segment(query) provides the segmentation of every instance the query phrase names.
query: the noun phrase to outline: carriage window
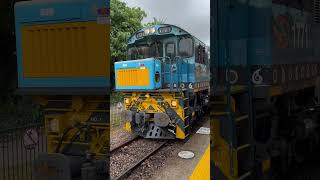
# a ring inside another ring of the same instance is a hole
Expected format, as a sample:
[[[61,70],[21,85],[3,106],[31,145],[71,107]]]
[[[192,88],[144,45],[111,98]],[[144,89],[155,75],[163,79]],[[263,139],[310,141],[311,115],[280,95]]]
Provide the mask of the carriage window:
[[[175,45],[172,43],[168,43],[166,46],[166,56],[170,57],[172,60],[175,56]]]
[[[179,42],[179,55],[182,57],[189,57],[193,55],[193,40],[190,38],[181,38]]]

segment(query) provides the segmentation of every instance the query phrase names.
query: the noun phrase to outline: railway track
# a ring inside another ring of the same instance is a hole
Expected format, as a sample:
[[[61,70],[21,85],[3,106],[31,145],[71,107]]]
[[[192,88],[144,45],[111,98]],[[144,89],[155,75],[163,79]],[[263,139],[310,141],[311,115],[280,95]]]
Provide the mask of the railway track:
[[[121,169],[121,171],[119,172],[110,172],[113,174],[115,175],[111,175],[111,179],[114,180],[120,180],[124,179],[143,162],[162,148],[168,141],[169,140],[161,141],[152,141],[148,140],[137,137],[131,140],[120,145],[110,150],[111,154],[111,163],[114,164],[120,165],[122,166],[116,169]],[[127,158],[122,159],[122,157],[127,157],[131,155],[131,151],[132,152],[138,157],[132,161],[126,162]],[[116,156],[120,157],[119,159],[115,158],[113,160],[113,154],[118,154],[114,156]],[[140,149],[135,149],[138,147],[134,144],[136,143]],[[150,147],[149,143],[152,143],[152,148]],[[146,143],[144,148],[142,143]]]
[[[147,159],[152,155],[162,148],[167,142],[168,141],[163,141],[165,142],[162,142],[155,148],[150,152],[146,154],[146,155],[136,162],[132,164],[129,168],[124,171],[117,177],[116,178],[115,180],[120,180],[124,179],[136,168]]]
[[[161,149],[167,144],[169,140],[156,140],[144,139],[138,136],[136,136],[129,140],[111,149],[110,148],[111,158],[111,168],[114,164],[118,167],[110,170],[112,180],[121,180],[126,178],[130,176],[132,172],[140,166],[144,162]],[[184,144],[190,137],[194,135],[199,128],[208,120],[207,116],[202,117],[204,118],[198,119],[200,123],[196,123],[189,136],[186,140],[178,142],[180,144]],[[132,161],[128,160],[128,159],[132,158]],[[139,146],[139,148],[136,147]]]
[[[140,137],[138,136],[136,136],[134,137],[128,141],[125,142],[115,147],[110,149],[110,153],[117,151],[117,150],[122,148],[128,145],[134,141],[138,139],[140,139]]]

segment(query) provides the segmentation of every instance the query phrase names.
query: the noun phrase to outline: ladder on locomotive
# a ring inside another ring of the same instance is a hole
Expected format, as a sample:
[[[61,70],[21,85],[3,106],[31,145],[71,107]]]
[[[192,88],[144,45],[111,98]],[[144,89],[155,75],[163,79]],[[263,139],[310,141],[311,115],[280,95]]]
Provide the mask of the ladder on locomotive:
[[[229,156],[231,157],[229,163],[230,167],[230,171],[229,173],[233,180],[253,179],[254,157],[253,134],[253,114],[252,97],[253,89],[250,76],[251,72],[251,63],[249,58],[247,59],[246,74],[247,75],[246,80],[247,81],[245,86],[238,86],[231,84],[229,80],[231,68],[229,53],[229,39],[225,35],[225,48],[221,51],[220,46],[219,37],[216,38],[217,42],[216,50],[216,56],[217,60],[214,65],[216,72],[214,82],[216,88],[213,90],[218,93],[213,95],[212,109],[211,116],[220,122],[220,126],[224,124],[220,130],[225,132],[219,134],[229,144]],[[230,6],[230,0],[224,1]],[[230,17],[227,14],[226,18],[227,22]],[[218,174],[216,180],[221,175],[217,173]],[[219,31],[216,35],[220,36]],[[232,160],[236,157],[236,161]],[[214,179],[215,175],[213,175]],[[236,88],[241,87],[243,88]]]

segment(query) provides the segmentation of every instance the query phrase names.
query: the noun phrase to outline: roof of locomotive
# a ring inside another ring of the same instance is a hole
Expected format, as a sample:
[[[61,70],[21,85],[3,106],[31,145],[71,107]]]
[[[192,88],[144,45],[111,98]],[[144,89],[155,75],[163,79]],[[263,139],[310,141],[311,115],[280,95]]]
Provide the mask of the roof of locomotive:
[[[191,34],[185,30],[175,25],[167,24],[158,24],[156,25],[150,26],[142,28],[134,33],[133,34],[129,39],[128,42],[128,44],[134,44],[137,40],[141,40],[145,38],[143,37],[149,36],[156,35],[160,36],[165,35],[172,35],[176,36],[183,35],[189,35],[194,39],[198,41],[198,42],[204,46],[208,46],[196,37]],[[145,35],[144,36],[140,38],[137,38],[137,34],[145,32],[148,29],[153,29],[151,28],[155,28],[155,32],[151,34]],[[172,28],[170,32],[166,33],[164,33],[160,34],[159,31],[160,28],[164,28],[166,27],[170,27]]]

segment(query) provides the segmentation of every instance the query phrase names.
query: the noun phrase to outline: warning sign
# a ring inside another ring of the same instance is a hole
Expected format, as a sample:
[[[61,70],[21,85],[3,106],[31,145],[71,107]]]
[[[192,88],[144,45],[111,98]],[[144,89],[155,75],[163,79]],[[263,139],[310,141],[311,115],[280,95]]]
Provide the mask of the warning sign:
[[[39,137],[38,133],[36,129],[28,129],[24,134],[23,138],[24,146],[27,149],[33,149],[38,145]]]

